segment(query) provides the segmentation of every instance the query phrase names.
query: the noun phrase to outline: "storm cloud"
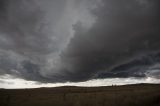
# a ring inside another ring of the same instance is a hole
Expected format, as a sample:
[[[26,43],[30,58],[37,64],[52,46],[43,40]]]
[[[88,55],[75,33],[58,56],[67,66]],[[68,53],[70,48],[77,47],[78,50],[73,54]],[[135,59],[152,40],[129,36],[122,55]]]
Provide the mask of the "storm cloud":
[[[135,78],[153,77],[159,79],[160,77],[160,17],[159,13],[160,7],[160,0],[91,0],[37,0],[1,0],[0,3],[0,74],[2,75],[9,74],[23,79],[44,82],[50,82],[83,81],[92,79],[107,78],[120,78],[137,77]]]

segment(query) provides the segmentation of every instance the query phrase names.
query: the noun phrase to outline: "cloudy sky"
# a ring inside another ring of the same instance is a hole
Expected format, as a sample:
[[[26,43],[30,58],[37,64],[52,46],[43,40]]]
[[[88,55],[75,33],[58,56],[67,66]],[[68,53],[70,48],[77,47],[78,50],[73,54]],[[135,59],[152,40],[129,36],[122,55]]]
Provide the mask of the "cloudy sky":
[[[23,87],[48,86],[67,85],[65,84],[78,85],[82,85],[101,86],[113,84],[144,83],[160,83],[160,16],[159,12],[160,8],[160,0],[1,0],[0,3],[0,88],[15,88],[19,86]]]

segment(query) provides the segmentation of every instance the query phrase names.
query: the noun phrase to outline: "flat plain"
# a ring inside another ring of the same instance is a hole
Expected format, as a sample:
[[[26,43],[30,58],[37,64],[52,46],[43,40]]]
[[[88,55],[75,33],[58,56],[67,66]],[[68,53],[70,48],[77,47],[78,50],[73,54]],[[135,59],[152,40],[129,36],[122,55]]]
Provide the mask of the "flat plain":
[[[24,89],[0,89],[0,106],[160,106],[160,84],[136,84],[132,85],[114,86],[94,87],[84,87],[66,86],[62,87],[46,88]]]

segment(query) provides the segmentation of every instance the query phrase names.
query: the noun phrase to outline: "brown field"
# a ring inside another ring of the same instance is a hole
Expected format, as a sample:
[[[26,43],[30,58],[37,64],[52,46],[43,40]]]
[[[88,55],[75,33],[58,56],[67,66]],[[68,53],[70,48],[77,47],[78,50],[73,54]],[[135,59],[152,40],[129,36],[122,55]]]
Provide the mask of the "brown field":
[[[101,87],[74,87],[70,86],[66,87],[46,88],[28,89],[21,89],[17,90],[11,89],[13,90],[0,89],[0,106],[160,106],[160,85],[156,84],[138,84],[136,85],[115,86]]]

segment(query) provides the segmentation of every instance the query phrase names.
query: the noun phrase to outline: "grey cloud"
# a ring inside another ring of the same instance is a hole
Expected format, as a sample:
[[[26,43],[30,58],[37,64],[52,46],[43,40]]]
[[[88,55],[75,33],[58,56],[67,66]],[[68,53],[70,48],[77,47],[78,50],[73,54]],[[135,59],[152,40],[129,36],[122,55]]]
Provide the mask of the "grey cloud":
[[[147,77],[148,75],[155,76],[160,71],[158,70],[150,71],[152,66],[159,63],[157,55],[159,53],[160,45],[160,29],[159,0],[149,1],[151,0],[83,0],[82,1],[76,0],[67,0],[69,1],[61,0],[19,0],[1,0],[0,5],[0,74],[10,74],[28,80],[34,80],[42,82],[54,82],[77,81],[82,81],[97,78],[129,77]]]
[[[123,77],[121,78],[130,77],[147,77],[149,76],[154,77],[158,77],[160,74],[159,68],[160,60],[160,54],[159,52],[157,53],[151,53],[139,56],[138,56],[132,60],[126,63],[120,65],[107,72],[103,72],[98,74],[96,77],[97,78],[105,78],[106,76],[109,77],[113,78],[114,77]]]
[[[43,78],[39,78],[41,75],[37,74],[45,70],[41,70],[42,65],[43,63],[44,65],[47,60],[47,56],[51,54],[56,54],[61,49],[59,45],[64,42],[60,39],[64,39],[59,33],[55,31],[57,26],[56,25],[63,14],[64,8],[66,6],[64,6],[66,2],[62,0],[61,1],[57,0],[52,1],[48,0],[45,1],[41,0],[14,0],[16,1],[10,0],[1,0],[0,7],[0,61],[1,59],[0,64],[1,74],[8,74],[17,75],[18,77],[25,78],[30,80],[34,80],[38,77],[39,79],[36,80],[44,79]],[[63,32],[67,32],[63,29],[62,29],[60,34],[65,33]],[[24,64],[24,61],[28,62]]]
[[[89,17],[85,9],[82,8],[84,12],[83,12],[78,16],[77,12],[80,7],[75,7],[77,8],[73,10],[75,1],[73,0],[52,0],[54,1],[48,0],[18,0],[13,1],[11,0],[1,0],[0,17],[0,74],[10,74],[22,78],[29,80],[46,81],[46,80],[54,82],[60,80],[56,78],[58,77],[52,78],[48,77],[48,72],[55,72],[54,63],[59,56],[61,52],[66,46],[70,39],[73,35],[72,25],[81,19],[81,17],[86,19]],[[90,21],[82,23],[86,23],[84,25]],[[58,75],[62,74],[58,72]],[[85,15],[87,14],[87,18]],[[80,4],[83,5],[84,3]]]
[[[77,80],[81,81],[82,80],[91,79],[98,74],[102,72],[106,72],[107,74],[102,76],[105,78],[112,77],[145,77],[145,73],[143,72],[146,68],[140,70],[136,73],[142,73],[141,75],[135,74],[134,76],[134,70],[128,70],[128,72],[120,72],[116,75],[113,74],[117,74],[111,71],[116,67],[121,66],[119,65],[127,63],[131,60],[142,54],[145,55],[152,52],[159,51],[160,39],[159,34],[160,34],[159,30],[160,24],[159,17],[160,19],[159,12],[159,7],[160,3],[158,0],[154,1],[144,0],[145,1],[135,0],[123,0],[119,1],[115,0],[103,0],[101,6],[91,12],[97,17],[96,22],[92,28],[86,31],[82,26],[80,22],[75,25],[75,35],[72,39],[66,50],[62,55],[62,59],[65,65],[66,62],[65,70],[68,68],[66,74],[70,80]],[[136,71],[136,66],[135,69]]]
[[[15,83],[13,82],[9,82],[1,80],[0,79],[0,84],[4,84],[13,85]]]
[[[17,1],[7,0],[1,4],[5,4],[1,7],[6,7],[2,9],[0,20],[1,19],[0,24],[1,22],[1,37],[2,41],[1,48],[6,49],[10,49],[16,52],[25,53],[41,53],[41,54],[50,52],[56,49],[57,48],[53,46],[57,44],[55,42],[52,44],[51,36],[55,34],[48,31],[52,30],[53,29],[45,28],[49,26],[48,24],[50,21],[55,22],[55,20],[54,19],[50,20],[50,18],[46,18],[45,16],[46,12],[44,12],[45,10],[45,8],[40,8],[41,4],[38,5],[37,1],[15,0]],[[56,14],[57,17],[58,13],[58,11]],[[50,45],[52,45],[52,46],[50,49]],[[59,2],[55,3],[58,4],[58,3]]]

